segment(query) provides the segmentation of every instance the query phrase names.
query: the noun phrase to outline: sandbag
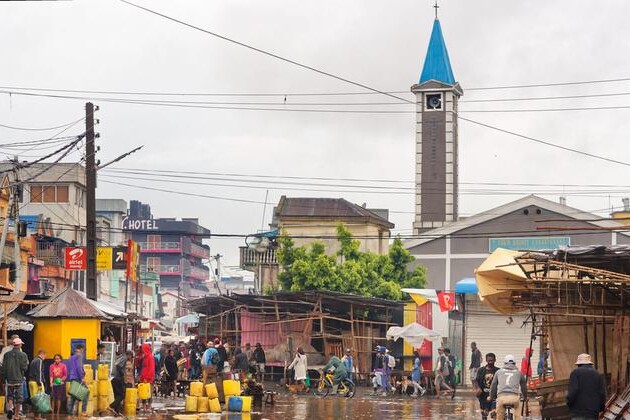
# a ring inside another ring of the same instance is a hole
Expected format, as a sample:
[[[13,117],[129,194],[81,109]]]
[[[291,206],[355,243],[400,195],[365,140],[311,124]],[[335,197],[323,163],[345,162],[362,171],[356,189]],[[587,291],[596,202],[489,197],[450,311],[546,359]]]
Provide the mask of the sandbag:
[[[206,385],[205,386],[205,390],[206,396],[210,399],[218,398],[218,392],[217,387],[215,383],[211,383]]]

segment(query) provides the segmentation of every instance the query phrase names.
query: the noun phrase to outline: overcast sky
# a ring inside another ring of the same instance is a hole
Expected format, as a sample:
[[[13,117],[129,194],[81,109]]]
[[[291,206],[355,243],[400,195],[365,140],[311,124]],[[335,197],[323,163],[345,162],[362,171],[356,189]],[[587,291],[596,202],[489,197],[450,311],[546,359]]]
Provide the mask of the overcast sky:
[[[147,92],[239,93],[361,92],[359,88],[285,63],[163,19],[114,0],[77,0],[61,2],[0,2],[0,91],[10,87]],[[117,167],[292,176],[412,180],[414,169],[414,115],[284,112],[175,108],[93,101],[99,105],[100,159],[103,163],[140,144],[145,149],[123,161]],[[623,78],[630,77],[628,54],[630,50],[630,1],[568,1],[442,0],[440,18],[455,75],[465,91],[464,100],[630,93],[630,82],[509,90],[470,90],[466,88]],[[194,1],[136,0],[141,4],[201,27],[384,91],[408,90],[418,80],[435,13],[429,1],[408,0]],[[592,193],[593,187],[577,188],[588,196],[568,195],[568,204],[586,210],[605,210],[628,194],[627,167],[561,151],[461,121],[460,145],[461,213],[469,215],[515,199],[520,195],[492,195],[469,192],[474,189],[506,190],[507,186],[483,186],[478,182],[627,185]],[[490,110],[630,106],[628,95],[577,99],[460,104],[462,116],[541,139],[630,162],[628,140],[630,109],[517,113],[464,113],[473,110]],[[203,225],[218,233],[249,233],[261,228],[263,205],[175,195],[99,182],[98,198],[138,199],[151,204],[155,217],[199,217]],[[49,127],[82,118],[85,101],[0,94],[0,123],[26,127]],[[372,194],[282,190],[273,184],[267,200],[275,204],[281,195],[344,197],[356,203],[403,212],[413,212],[413,194]],[[124,183],[263,202],[266,189],[184,185],[120,178]],[[280,107],[297,108],[291,102],[396,102],[390,98],[371,95],[342,97],[287,97],[252,98],[226,97],[173,97],[167,99],[198,101],[277,101]],[[224,254],[226,264],[237,264],[240,240],[212,239],[212,252]],[[0,142],[46,138],[55,132],[24,132],[0,128]],[[324,106],[320,109],[414,110],[409,104],[371,106]],[[397,232],[410,233],[413,214],[393,213]],[[562,188],[557,186],[549,199],[557,200]],[[542,187],[513,187],[531,192]],[[113,181],[111,172],[100,180]],[[82,132],[78,125],[67,133]]]

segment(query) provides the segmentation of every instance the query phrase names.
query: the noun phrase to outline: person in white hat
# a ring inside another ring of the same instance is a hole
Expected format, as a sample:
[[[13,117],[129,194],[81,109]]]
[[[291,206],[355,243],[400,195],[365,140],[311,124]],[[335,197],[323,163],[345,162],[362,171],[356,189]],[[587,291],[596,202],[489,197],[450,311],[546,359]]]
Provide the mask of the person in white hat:
[[[521,417],[520,403],[521,397],[525,400],[526,396],[526,378],[516,367],[515,359],[513,355],[507,355],[504,360],[504,367],[498,370],[494,376],[492,383],[488,402],[496,400],[496,420],[505,420],[505,405],[511,405],[515,408],[512,411],[514,420],[519,420]]]
[[[606,394],[603,376],[597,370],[593,368],[593,363],[590,354],[579,354],[575,363],[577,367],[571,373],[569,380],[567,399],[567,404],[570,410],[572,420],[594,420],[598,419],[599,415],[605,408]]]
[[[21,349],[23,342],[19,337],[12,340],[13,349],[5,354],[2,369],[3,376],[7,387],[7,418],[11,420],[15,414],[15,419],[19,419],[21,412],[21,407],[24,397],[22,388],[25,375],[29,365],[27,355]]]

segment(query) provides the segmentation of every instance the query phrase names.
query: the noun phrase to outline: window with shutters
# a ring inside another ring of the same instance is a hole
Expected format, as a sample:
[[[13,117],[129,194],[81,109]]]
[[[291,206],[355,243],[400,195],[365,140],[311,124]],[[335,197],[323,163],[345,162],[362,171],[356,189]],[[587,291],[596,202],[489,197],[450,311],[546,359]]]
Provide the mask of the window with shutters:
[[[35,203],[69,203],[69,189],[68,185],[32,185],[30,188],[30,202]]]

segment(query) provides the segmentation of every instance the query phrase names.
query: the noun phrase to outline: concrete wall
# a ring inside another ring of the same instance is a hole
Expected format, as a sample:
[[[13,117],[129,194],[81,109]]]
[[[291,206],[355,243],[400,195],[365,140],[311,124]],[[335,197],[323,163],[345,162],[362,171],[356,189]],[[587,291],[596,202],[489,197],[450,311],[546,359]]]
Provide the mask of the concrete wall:
[[[66,359],[70,357],[71,343],[72,339],[86,339],[86,351],[85,358],[93,360],[96,359],[97,347],[97,342],[100,337],[100,320],[96,319],[66,319],[36,319],[34,322],[35,326],[34,331],[34,351],[36,352],[40,349],[45,349],[49,355],[61,354],[62,358]],[[32,359],[32,355],[29,355],[29,359]]]

